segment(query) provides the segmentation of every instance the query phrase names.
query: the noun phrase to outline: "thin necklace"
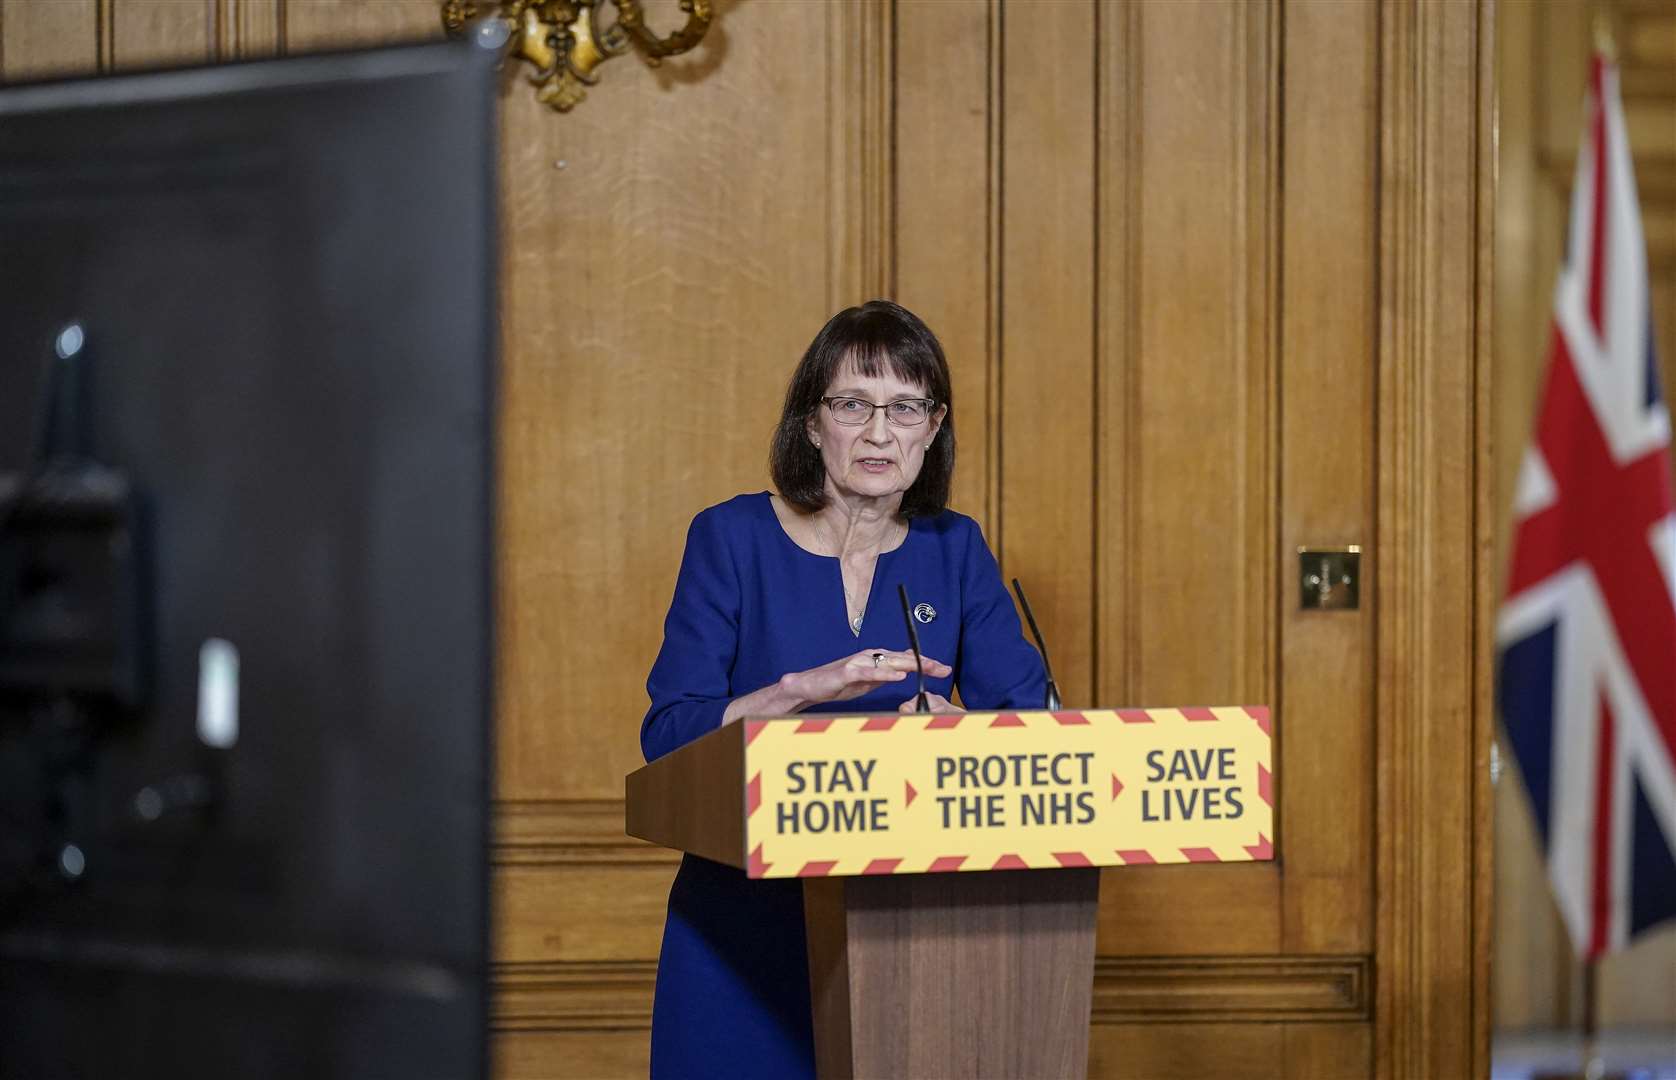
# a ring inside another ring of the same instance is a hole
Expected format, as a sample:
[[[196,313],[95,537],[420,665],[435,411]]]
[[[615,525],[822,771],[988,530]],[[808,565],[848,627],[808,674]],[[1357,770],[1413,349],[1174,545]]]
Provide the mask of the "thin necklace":
[[[859,637],[862,628],[865,611],[864,605],[862,613],[854,615],[850,620],[850,626],[853,635]],[[846,584],[845,591],[847,611],[855,608],[855,601]],[[841,566],[841,579],[842,577],[842,564]]]
[[[861,613],[851,618],[849,624],[853,635],[859,638],[863,624],[865,612],[865,605]],[[848,607],[855,607],[854,600],[846,585],[845,590],[846,600]],[[875,566],[875,575],[877,572],[877,558],[885,552],[881,550],[874,558]],[[896,546],[900,546],[899,542]]]

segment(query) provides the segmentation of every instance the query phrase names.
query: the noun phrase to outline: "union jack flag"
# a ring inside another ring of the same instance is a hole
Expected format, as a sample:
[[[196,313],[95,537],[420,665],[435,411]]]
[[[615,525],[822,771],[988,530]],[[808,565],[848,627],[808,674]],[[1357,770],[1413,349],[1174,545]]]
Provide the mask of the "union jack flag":
[[[1508,592],[1498,621],[1499,701],[1506,736],[1517,759],[1544,844],[1549,878],[1577,954],[1589,959],[1622,947],[1641,932],[1676,913],[1676,530],[1669,459],[1670,427],[1654,355],[1645,250],[1615,67],[1598,56],[1593,65],[1571,203],[1567,255],[1557,283],[1548,367],[1539,418],[1522,463],[1515,503],[1516,526]]]

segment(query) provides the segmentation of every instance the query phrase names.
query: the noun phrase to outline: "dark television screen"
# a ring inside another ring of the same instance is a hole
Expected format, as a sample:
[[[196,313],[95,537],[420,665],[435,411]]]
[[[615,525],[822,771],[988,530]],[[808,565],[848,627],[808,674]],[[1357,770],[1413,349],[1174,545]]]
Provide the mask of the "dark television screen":
[[[485,1071],[492,544],[495,131],[493,58],[467,44],[438,44],[0,88],[0,1077],[470,1077]]]

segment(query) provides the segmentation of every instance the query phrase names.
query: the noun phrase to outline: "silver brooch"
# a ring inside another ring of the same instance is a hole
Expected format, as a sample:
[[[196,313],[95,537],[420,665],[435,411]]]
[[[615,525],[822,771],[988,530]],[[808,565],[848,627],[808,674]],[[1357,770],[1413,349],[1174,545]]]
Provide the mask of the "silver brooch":
[[[913,614],[916,619],[923,624],[928,624],[934,620],[937,614],[934,608],[928,603],[920,603],[913,610]]]

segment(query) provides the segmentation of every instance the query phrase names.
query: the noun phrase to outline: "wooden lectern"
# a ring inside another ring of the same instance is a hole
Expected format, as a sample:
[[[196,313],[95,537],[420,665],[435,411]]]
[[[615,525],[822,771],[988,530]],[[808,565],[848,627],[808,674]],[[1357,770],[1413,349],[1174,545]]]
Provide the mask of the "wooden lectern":
[[[821,1077],[1084,1077],[1086,1072],[1100,865],[1270,859],[1272,826],[1267,709],[1228,708],[789,718],[731,723],[627,776],[627,833],[764,877],[803,877],[817,1066]]]

